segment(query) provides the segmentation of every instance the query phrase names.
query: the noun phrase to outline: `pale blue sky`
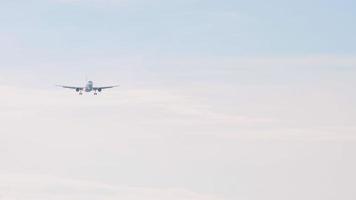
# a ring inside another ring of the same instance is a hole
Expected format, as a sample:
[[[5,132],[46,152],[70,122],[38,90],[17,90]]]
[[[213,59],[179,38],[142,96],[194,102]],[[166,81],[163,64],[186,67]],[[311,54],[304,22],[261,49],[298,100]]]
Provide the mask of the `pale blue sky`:
[[[356,96],[353,92],[356,84],[355,25],[356,5],[355,1],[277,1],[150,0],[43,0],[25,1],[0,1],[0,147],[0,200],[24,199],[112,200],[116,199],[135,200],[248,200],[271,199],[276,200],[355,199],[356,162],[355,158],[356,146]],[[97,85],[118,84],[122,86],[95,97],[91,95],[79,96],[73,92],[54,87],[55,84],[84,84],[85,77],[92,79]]]
[[[350,54],[354,53],[355,40],[354,36],[356,31],[353,25],[355,16],[354,12],[355,2],[351,1],[276,1],[209,1],[205,0],[163,1],[158,0],[148,1],[139,0],[107,3],[94,1],[44,1],[39,0],[32,2],[11,1],[2,3],[1,10],[2,32],[16,37],[22,45],[42,51],[47,52],[48,56],[74,56],[88,53],[99,53],[128,52],[136,54],[153,52],[183,55],[228,55],[232,56],[243,55],[299,55],[322,54]]]
[[[74,74],[78,77],[93,76],[101,71],[106,71],[110,68],[125,70],[131,70],[132,66],[114,65],[112,59],[121,60],[128,57],[140,64],[133,73],[151,71],[164,74],[164,71],[176,71],[186,66],[171,66],[169,61],[165,67],[159,64],[160,60],[167,59],[183,60],[187,58],[201,60],[207,59],[220,61],[229,58],[253,57],[300,58],[318,56],[353,56],[354,52],[356,30],[353,25],[354,13],[354,1],[297,1],[293,2],[281,1],[220,1],[162,1],[158,0],[150,1],[135,0],[131,1],[99,1],[94,0],[84,1],[58,0],[48,1],[38,0],[30,2],[13,1],[2,2],[0,18],[2,22],[0,29],[2,37],[2,69],[34,70],[43,71],[47,73],[74,70],[78,72],[87,71],[87,74]],[[215,78],[205,74],[212,70],[226,71],[231,74],[231,70],[227,70],[217,64],[217,66],[206,67],[206,73],[199,71],[195,77],[195,69],[203,66],[190,67],[192,79]],[[279,74],[266,82],[280,79],[294,79],[294,73],[301,73],[299,77],[304,77],[304,73],[313,74],[303,69],[296,72]],[[350,64],[322,66],[321,71],[333,72],[350,68]],[[176,78],[174,74],[165,74],[169,80]],[[238,79],[253,76],[255,72],[241,77],[232,77]],[[233,66],[238,69],[246,66]],[[119,77],[121,81],[126,77]]]

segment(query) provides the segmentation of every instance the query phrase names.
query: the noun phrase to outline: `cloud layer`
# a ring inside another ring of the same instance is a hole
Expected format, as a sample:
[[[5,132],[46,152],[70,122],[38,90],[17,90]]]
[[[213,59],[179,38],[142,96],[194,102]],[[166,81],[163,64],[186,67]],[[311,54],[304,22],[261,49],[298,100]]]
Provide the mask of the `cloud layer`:
[[[126,187],[121,187],[105,184],[88,181],[68,179],[51,176],[40,175],[16,174],[0,174],[0,200],[34,200],[57,199],[80,200],[88,199],[93,200],[97,200],[101,199],[108,200],[120,199],[131,200],[162,200],[166,199],[177,200],[217,200],[219,199],[203,195],[197,194],[189,191],[177,189],[162,189]]]

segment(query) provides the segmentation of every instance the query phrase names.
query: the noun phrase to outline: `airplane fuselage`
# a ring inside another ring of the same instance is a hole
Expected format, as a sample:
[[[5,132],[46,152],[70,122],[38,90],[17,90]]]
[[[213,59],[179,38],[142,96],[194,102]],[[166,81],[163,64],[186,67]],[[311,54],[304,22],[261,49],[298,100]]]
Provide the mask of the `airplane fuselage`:
[[[84,90],[86,92],[92,92],[93,90],[93,82],[92,81],[88,81],[88,82],[85,87]]]

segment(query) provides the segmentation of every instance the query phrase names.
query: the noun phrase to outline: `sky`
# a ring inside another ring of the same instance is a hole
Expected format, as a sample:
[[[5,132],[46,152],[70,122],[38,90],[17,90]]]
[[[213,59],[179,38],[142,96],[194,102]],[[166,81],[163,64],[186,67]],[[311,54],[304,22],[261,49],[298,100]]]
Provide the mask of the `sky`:
[[[0,162],[0,200],[64,199],[73,200],[167,200],[247,200],[270,199],[276,200],[355,199],[356,161],[356,119],[355,96],[356,54],[355,1],[302,0],[298,1],[182,0],[44,0],[23,1],[16,0],[0,0]],[[97,86],[120,84],[119,88],[108,90],[97,96],[90,94],[79,96],[73,91],[57,88],[56,84],[83,86],[88,78]]]

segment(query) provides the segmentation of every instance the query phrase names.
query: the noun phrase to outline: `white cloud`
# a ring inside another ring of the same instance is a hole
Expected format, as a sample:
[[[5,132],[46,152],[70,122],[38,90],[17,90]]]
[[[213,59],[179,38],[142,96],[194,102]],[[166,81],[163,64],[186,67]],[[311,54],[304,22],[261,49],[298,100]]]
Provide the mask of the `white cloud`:
[[[135,200],[164,200],[168,199],[173,200],[219,200],[208,195],[204,195],[181,189],[144,188],[142,187],[123,187],[107,184],[89,181],[69,179],[46,175],[13,174],[8,173],[4,174],[0,174],[0,200],[10,200],[14,199],[19,200],[45,200],[50,199],[85,200],[89,199],[94,200],[112,200],[116,199]]]
[[[156,108],[158,112],[166,112],[174,116],[192,117],[189,119],[207,120],[217,122],[244,124],[263,122],[273,122],[273,119],[263,118],[256,118],[240,115],[229,114],[213,110],[207,105],[202,104],[197,101],[194,96],[190,96],[183,93],[178,94],[173,91],[169,91],[160,89],[123,89],[119,88],[113,91],[105,91],[99,98],[91,97],[93,94],[86,94],[82,97],[79,97],[74,91],[58,89],[57,91],[39,90],[27,89],[23,88],[0,86],[0,92],[7,94],[4,98],[0,100],[1,105],[0,107],[4,111],[1,116],[5,117],[17,116],[21,113],[30,113],[26,111],[39,109],[37,107],[51,107],[60,113],[60,109],[64,107],[83,108],[103,106],[116,107],[132,107],[137,106],[144,110],[146,108]]]
[[[200,69],[204,69],[208,70],[213,69],[227,70],[232,69],[258,69],[260,70],[277,68],[294,69],[294,68],[309,69],[314,69],[333,68],[337,69],[343,67],[356,68],[356,56],[352,55],[312,55],[310,56],[282,56],[284,57],[276,56],[258,56],[250,57],[252,56],[233,57],[227,56],[202,58],[190,57],[183,57],[178,59],[170,58],[163,59],[159,59],[160,64],[164,66],[170,66],[193,67],[192,70]]]
[[[323,196],[328,197],[335,185],[317,184],[331,174],[337,176],[352,158],[351,153],[340,162],[339,155],[329,158],[335,146],[320,148],[314,144],[327,143],[340,143],[341,149],[345,140],[352,143],[355,139],[353,100],[353,94],[343,88],[303,84],[299,81],[297,85],[249,85],[230,83],[214,84],[209,80],[204,84],[192,84],[179,81],[180,87],[165,84],[157,86],[138,85],[121,83],[122,87],[108,91],[97,97],[90,95],[78,96],[73,91],[58,89],[36,89],[21,82],[14,86],[1,86],[0,113],[1,126],[0,155],[2,160],[0,169],[32,173],[64,175],[68,177],[87,177],[91,179],[119,183],[119,186],[38,175],[0,175],[0,192],[3,200],[18,199],[124,199],[132,200],[149,199],[198,200],[215,199],[211,197],[177,189],[160,189],[166,186],[190,188],[188,190],[220,193],[238,197],[244,192],[249,199],[258,199],[283,194],[275,199],[285,199],[298,187],[304,192],[298,191],[293,199],[300,199],[305,194],[319,195],[321,191],[330,191]],[[188,68],[199,66],[198,73],[194,73],[194,79],[206,70],[227,71],[246,65],[254,69],[247,79],[255,79],[254,73],[266,65],[267,71],[276,67],[305,67],[305,69],[321,69],[329,62],[322,60],[310,61],[306,58],[290,59],[255,59],[259,61],[234,59],[211,59],[211,62],[198,59],[181,61],[174,59],[163,61],[161,66],[182,66]],[[158,189],[120,187],[128,182],[158,187]],[[333,60],[336,69],[338,64],[352,65],[354,61],[351,57],[347,59],[338,58]],[[321,156],[326,158],[326,162],[315,162],[315,170],[309,171],[310,163]],[[330,167],[318,176],[319,169],[330,166],[324,163],[337,163],[339,168]],[[344,192],[342,184],[335,193],[352,196],[351,189]],[[68,77],[54,73],[47,80],[60,79]],[[135,66],[134,72],[138,72],[143,61]],[[36,73],[47,74],[40,70],[30,75],[37,79]],[[341,182],[348,180],[348,176],[336,179]],[[176,72],[170,73],[181,75],[180,68],[175,68]],[[317,152],[309,159],[311,149]],[[310,191],[314,184],[318,186],[316,191]],[[49,81],[41,80],[41,85],[47,85]],[[118,65],[113,58],[112,66]],[[300,170],[300,164],[305,168]],[[310,145],[306,150],[305,144]],[[131,61],[126,62],[129,67]],[[255,191],[262,191],[258,195]]]
[[[175,131],[215,134],[224,137],[228,136],[254,138],[308,138],[320,138],[323,134],[327,138],[353,138],[350,133],[352,128],[350,124],[354,115],[353,111],[346,108],[352,103],[347,101],[345,94],[329,88],[310,86],[309,85],[298,88],[263,86],[240,86],[218,85],[213,87],[209,85],[202,87],[198,85],[187,88],[167,87],[152,88],[146,87],[141,88],[137,87],[129,88],[122,87],[108,91],[97,97],[91,95],[77,96],[74,91],[58,88],[53,90],[1,86],[0,91],[4,96],[0,100],[0,107],[2,111],[0,118],[10,123],[6,127],[11,128],[11,123],[16,123],[20,120],[26,119],[26,123],[32,120],[46,120],[55,119],[64,123],[70,123],[66,116],[77,119],[82,123],[95,123],[107,127],[107,131],[111,132],[119,127],[114,121],[118,121],[136,127],[151,127],[145,131],[150,130],[158,134],[162,134],[173,127]],[[99,131],[101,128],[92,127],[91,132]],[[51,127],[49,125],[45,125],[41,128]],[[74,127],[80,127],[77,123]],[[335,131],[323,131],[332,129]]]

